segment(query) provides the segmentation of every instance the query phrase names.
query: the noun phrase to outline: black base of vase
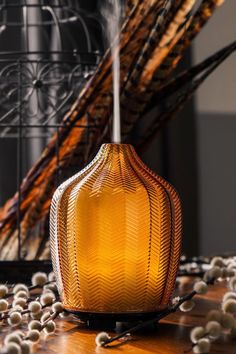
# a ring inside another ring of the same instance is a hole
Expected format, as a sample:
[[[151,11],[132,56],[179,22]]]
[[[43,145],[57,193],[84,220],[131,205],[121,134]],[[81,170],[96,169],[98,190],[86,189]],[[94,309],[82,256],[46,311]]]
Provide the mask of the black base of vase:
[[[141,313],[143,312],[137,313],[95,313],[76,311],[66,309],[66,312],[70,313],[76,316],[81,320],[85,322],[87,322],[87,324],[89,328],[110,329],[115,328],[117,322],[132,322],[145,321],[150,319],[154,319],[158,314],[160,312],[151,312]]]

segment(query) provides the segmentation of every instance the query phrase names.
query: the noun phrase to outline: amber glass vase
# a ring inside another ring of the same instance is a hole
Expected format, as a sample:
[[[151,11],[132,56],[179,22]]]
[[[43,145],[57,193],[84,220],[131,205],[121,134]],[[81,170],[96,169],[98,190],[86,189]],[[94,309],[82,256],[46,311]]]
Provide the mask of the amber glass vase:
[[[50,229],[51,253],[59,290],[64,306],[68,310],[79,314],[130,315],[155,313],[167,305],[170,300],[173,291],[179,263],[181,242],[181,210],[179,198],[174,189],[171,185],[148,169],[140,159],[131,145],[121,144],[103,144],[92,162],[80,172],[62,184],[55,192],[51,206]]]

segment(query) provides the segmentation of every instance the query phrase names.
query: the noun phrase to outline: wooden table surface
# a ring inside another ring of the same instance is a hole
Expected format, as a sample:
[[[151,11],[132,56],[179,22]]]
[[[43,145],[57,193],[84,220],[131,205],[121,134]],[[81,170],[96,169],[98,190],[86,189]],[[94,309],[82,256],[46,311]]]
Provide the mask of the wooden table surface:
[[[180,354],[192,347],[189,338],[189,334],[192,327],[198,325],[204,325],[206,313],[211,309],[216,309],[220,307],[220,303],[222,296],[227,290],[224,285],[220,284],[211,286],[207,294],[195,297],[196,306],[190,313],[185,313],[178,311],[162,320],[156,327],[146,329],[132,335],[131,340],[125,343],[117,343],[111,344],[109,348],[96,347],[95,338],[99,330],[90,330],[83,324],[78,322],[75,318],[71,317],[57,320],[57,330],[55,335],[41,340],[34,351],[41,354],[94,354],[120,354],[124,353],[137,354],[154,353],[167,354]],[[225,343],[219,342],[212,345],[211,353],[220,354],[230,354],[236,353],[236,339]],[[183,292],[186,293],[188,287],[190,290],[192,286],[190,279],[186,279],[185,287]],[[108,331],[110,335],[114,335],[114,332]]]

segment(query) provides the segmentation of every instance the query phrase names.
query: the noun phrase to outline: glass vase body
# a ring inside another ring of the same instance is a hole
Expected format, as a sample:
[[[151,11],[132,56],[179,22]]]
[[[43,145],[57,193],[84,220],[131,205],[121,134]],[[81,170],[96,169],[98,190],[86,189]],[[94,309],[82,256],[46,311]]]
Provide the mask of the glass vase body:
[[[84,169],[58,187],[53,197],[50,215],[50,237],[52,261],[59,291],[64,306],[67,310],[80,313],[101,314],[145,314],[159,311],[169,303],[173,291],[180,258],[182,221],[179,197],[173,187],[163,179],[150,171],[137,155],[133,147],[127,144],[103,144],[93,161]]]

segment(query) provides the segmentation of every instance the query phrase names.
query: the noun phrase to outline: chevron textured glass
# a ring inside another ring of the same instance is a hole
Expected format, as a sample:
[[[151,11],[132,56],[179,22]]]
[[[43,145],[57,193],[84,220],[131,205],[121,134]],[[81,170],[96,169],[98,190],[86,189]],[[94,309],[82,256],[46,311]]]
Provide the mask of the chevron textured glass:
[[[173,290],[179,263],[181,243],[181,210],[179,198],[173,187],[163,179],[148,169],[140,159],[131,145],[121,144],[103,144],[92,162],[80,172],[62,184],[56,191],[52,200],[50,220],[50,236],[52,260],[59,290],[64,306],[68,310],[80,313],[105,314],[144,314],[156,312],[166,306],[170,300]]]

